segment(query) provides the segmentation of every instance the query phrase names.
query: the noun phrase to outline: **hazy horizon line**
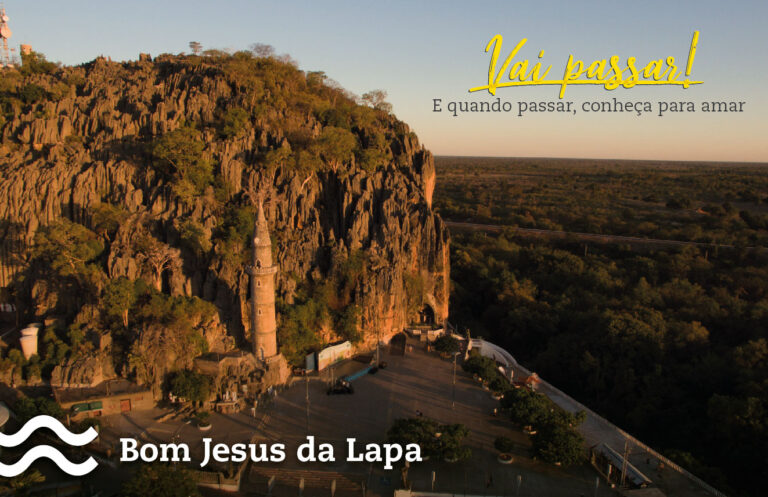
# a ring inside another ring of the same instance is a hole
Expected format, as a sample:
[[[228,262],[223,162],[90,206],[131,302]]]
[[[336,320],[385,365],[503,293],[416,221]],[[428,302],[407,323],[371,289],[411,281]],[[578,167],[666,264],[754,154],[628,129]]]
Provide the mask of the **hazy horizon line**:
[[[656,162],[668,163],[703,164],[709,165],[728,164],[748,165],[757,166],[768,166],[768,161],[763,162],[757,161],[721,160],[695,160],[673,159],[638,159],[616,158],[576,157],[550,156],[508,156],[486,155],[469,155],[441,154],[433,153],[434,158],[465,158],[469,159],[476,158],[484,159],[531,160],[569,160],[592,161],[602,161],[635,162],[639,163]]]

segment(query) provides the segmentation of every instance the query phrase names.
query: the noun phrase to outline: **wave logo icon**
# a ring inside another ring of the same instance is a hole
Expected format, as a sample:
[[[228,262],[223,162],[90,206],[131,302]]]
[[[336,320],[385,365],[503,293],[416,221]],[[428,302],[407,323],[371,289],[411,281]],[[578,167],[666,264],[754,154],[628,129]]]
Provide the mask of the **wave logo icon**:
[[[60,421],[50,416],[40,415],[31,419],[16,433],[12,435],[0,434],[0,446],[5,448],[16,447],[23,443],[37,430],[41,428],[47,428],[54,432],[62,441],[71,446],[77,447],[86,445],[94,440],[98,435],[97,431],[92,427],[80,434],[71,433]],[[57,449],[48,445],[40,445],[34,447],[25,453],[16,463],[8,465],[0,463],[0,476],[9,478],[17,476],[26,470],[32,463],[41,458],[47,458],[51,460],[62,470],[72,476],[82,476],[90,472],[98,466],[97,462],[91,457],[81,463],[77,464],[70,461]]]

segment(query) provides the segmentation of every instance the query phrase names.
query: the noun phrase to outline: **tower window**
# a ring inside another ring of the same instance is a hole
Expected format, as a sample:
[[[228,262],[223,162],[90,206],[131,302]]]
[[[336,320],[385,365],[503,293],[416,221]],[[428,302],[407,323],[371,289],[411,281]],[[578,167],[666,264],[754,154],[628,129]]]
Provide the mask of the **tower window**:
[[[261,262],[262,261],[258,260],[256,262],[256,268],[260,269],[262,267]]]
[[[257,310],[257,315],[260,315],[258,316],[262,315],[262,310],[260,309]]]
[[[257,280],[256,282],[256,286],[259,287],[261,287],[261,280]]]

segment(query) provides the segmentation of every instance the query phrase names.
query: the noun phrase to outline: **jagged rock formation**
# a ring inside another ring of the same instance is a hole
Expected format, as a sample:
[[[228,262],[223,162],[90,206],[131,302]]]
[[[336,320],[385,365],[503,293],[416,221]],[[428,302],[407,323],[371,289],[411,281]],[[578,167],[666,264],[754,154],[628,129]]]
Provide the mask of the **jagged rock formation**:
[[[0,122],[0,235],[3,241],[0,265],[0,287],[13,286],[28,299],[26,311],[39,316],[61,311],[65,301],[79,296],[52,289],[33,294],[34,281],[17,278],[28,270],[36,231],[62,217],[95,230],[94,206],[108,204],[126,213],[114,233],[102,233],[105,243],[104,271],[108,278],[141,278],[170,295],[198,296],[215,304],[228,333],[240,341],[247,337],[248,276],[243,267],[248,248],[230,233],[237,231],[238,213],[252,215],[256,196],[261,194],[274,239],[278,297],[289,305],[306,282],[318,283],[341,274],[343,263],[356,253],[364,254],[363,265],[345,285],[352,303],[361,307],[360,327],[368,333],[375,329],[387,334],[400,330],[425,304],[431,307],[439,322],[448,316],[449,269],[447,232],[440,218],[430,209],[435,175],[432,155],[421,147],[406,125],[385,112],[354,104],[347,95],[315,73],[305,74],[285,63],[238,54],[209,57],[163,56],[153,61],[114,63],[99,59],[86,65],[24,75],[3,74],[2,96],[4,117]],[[201,160],[212,166],[212,181],[199,183],[190,194],[189,185],[159,168],[151,144],[188,123],[194,123],[202,146]],[[324,141],[332,128],[355,138],[354,150],[339,153]],[[185,242],[184,225],[191,221],[199,232],[195,248]]]
[[[51,385],[57,387],[91,387],[99,384],[105,380],[116,377],[109,356],[100,351],[99,353],[79,356],[71,358],[64,364],[55,366],[51,375]]]

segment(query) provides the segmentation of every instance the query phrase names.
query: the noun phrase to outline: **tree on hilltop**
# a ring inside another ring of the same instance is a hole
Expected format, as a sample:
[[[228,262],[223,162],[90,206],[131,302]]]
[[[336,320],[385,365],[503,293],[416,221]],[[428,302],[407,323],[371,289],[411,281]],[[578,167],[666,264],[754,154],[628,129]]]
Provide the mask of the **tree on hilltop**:
[[[374,108],[388,113],[392,113],[392,105],[386,101],[387,95],[386,91],[377,89],[368,92],[362,95],[361,102]]]
[[[255,43],[249,46],[251,52],[258,57],[265,58],[269,58],[275,56],[275,50],[273,46],[268,44],[260,43]]]

